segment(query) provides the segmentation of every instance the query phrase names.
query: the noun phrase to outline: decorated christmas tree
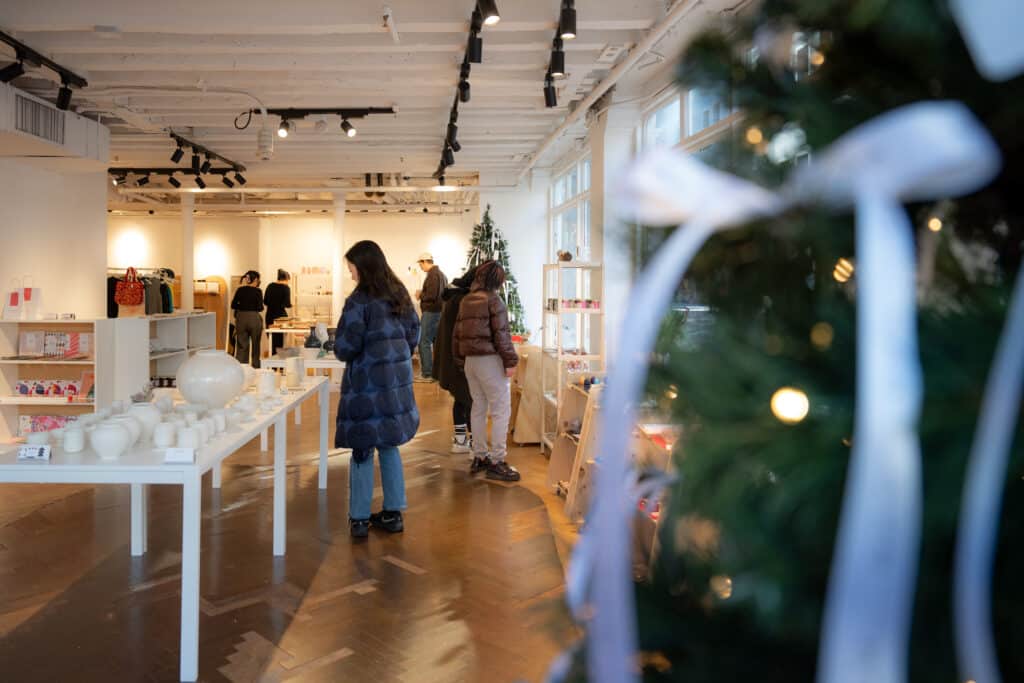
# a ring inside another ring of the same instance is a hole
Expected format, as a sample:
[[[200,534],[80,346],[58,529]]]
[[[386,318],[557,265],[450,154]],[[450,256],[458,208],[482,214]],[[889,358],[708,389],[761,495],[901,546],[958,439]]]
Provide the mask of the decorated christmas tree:
[[[496,260],[506,272],[506,281],[499,295],[505,303],[508,310],[511,333],[517,335],[524,335],[527,331],[525,327],[522,303],[519,296],[517,281],[510,268],[507,242],[502,232],[494,224],[490,214],[490,205],[488,205],[479,224],[475,225],[467,260],[467,270],[489,260]]]
[[[663,329],[646,384],[649,395],[684,431],[672,454],[676,480],[665,496],[658,529],[659,548],[648,572],[635,583],[636,616],[643,681],[810,682],[820,671],[823,626],[855,429],[858,298],[863,289],[853,213],[806,205],[731,227],[712,236],[694,259],[686,282],[713,311],[714,325],[693,344],[686,323]],[[945,0],[767,0],[750,20],[701,37],[691,46],[678,71],[683,86],[715,93],[743,115],[731,139],[717,149],[712,165],[772,191],[856,126],[918,102],[959,101],[967,107],[999,147],[1003,163],[997,178],[967,196],[903,205],[912,227],[917,264],[917,354],[923,377],[922,414],[917,422],[923,490],[906,680],[924,683],[961,681],[954,643],[953,587],[954,558],[966,467],[988,373],[1020,265],[1024,240],[1024,128],[1024,75],[995,83],[981,76]],[[1024,603],[1024,443],[1019,426],[1003,486],[993,578],[992,624],[1002,680],[1024,680],[1023,618],[1018,607]],[[582,653],[604,646],[591,632],[559,677],[574,681],[590,680]]]

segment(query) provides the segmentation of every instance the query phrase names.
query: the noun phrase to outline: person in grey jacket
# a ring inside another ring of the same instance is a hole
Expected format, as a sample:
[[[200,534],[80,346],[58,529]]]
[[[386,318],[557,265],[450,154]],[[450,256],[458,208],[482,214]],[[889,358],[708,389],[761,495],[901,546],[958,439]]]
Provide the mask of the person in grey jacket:
[[[420,256],[418,263],[420,267],[426,274],[423,287],[417,294],[421,308],[421,333],[419,345],[421,368],[421,376],[416,379],[417,382],[434,382],[433,371],[433,344],[436,338],[443,305],[442,294],[448,286],[448,280],[439,267],[434,264],[433,256],[427,252]]]

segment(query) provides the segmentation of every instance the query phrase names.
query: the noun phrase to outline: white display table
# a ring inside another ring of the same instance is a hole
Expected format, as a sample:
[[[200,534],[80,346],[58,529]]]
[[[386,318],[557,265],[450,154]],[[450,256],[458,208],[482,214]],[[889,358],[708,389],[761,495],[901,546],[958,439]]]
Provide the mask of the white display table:
[[[212,469],[215,488],[220,486],[220,469],[222,462],[270,426],[274,427],[273,556],[284,556],[286,545],[286,444],[287,414],[311,396],[319,396],[320,420],[320,488],[326,488],[329,395],[326,377],[309,377],[301,388],[283,396],[284,405],[271,412],[257,414],[248,421],[215,437],[205,446],[197,450],[195,463],[185,464],[164,464],[164,450],[136,446],[116,460],[102,460],[90,449],[70,455],[55,447],[50,462],[17,460],[17,446],[0,447],[0,483],[131,484],[131,554],[136,557],[146,552],[146,484],[179,485],[183,490],[182,536],[180,677],[182,681],[196,681],[198,672],[198,643],[200,582],[201,478]]]

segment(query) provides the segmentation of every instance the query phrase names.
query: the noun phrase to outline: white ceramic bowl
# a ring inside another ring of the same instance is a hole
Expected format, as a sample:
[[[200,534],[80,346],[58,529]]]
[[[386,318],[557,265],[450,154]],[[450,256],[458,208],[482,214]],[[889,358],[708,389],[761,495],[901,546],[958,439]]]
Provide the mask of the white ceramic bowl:
[[[132,441],[132,436],[127,426],[127,421],[116,421],[112,419],[98,425],[89,435],[89,441],[92,448],[101,459],[108,460],[114,460],[120,457],[129,447]]]
[[[84,450],[86,439],[86,432],[80,427],[73,426],[65,429],[63,437],[63,450],[68,453],[76,453]]]

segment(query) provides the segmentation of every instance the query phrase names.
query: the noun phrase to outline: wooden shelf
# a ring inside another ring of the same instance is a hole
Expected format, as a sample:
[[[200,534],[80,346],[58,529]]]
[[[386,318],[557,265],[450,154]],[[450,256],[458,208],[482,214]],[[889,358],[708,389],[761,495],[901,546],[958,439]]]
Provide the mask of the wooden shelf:
[[[571,261],[567,261],[554,264],[547,264],[543,267],[548,271],[552,270],[565,269],[597,270],[602,268],[602,264],[598,263],[577,262]]]
[[[552,358],[558,359],[562,362],[581,361],[600,361],[602,356],[593,354],[582,355],[576,354],[570,354],[562,353],[559,358],[559,352],[549,350],[545,350],[544,353],[548,356]]]
[[[0,360],[0,365],[30,365],[39,366],[43,365],[58,366],[66,365],[85,366],[91,366],[95,365],[95,360]]]
[[[573,314],[580,314],[594,316],[599,316],[603,315],[603,309],[571,308],[560,308],[556,311],[546,311],[546,314],[550,315]]]
[[[204,345],[200,346],[188,347],[188,352],[195,352],[205,350],[211,350],[215,348],[213,345]]]
[[[580,443],[580,436],[569,432],[563,432],[563,436],[573,442],[578,447]]]
[[[174,357],[180,355],[186,354],[188,351],[184,349],[181,350],[156,352],[150,354],[150,360],[153,361],[168,358]]]
[[[570,390],[575,392],[585,397],[589,397],[589,392],[583,389],[581,385],[574,383],[568,385]]]
[[[50,406],[58,406],[92,408],[96,407],[94,401],[74,400],[70,400],[66,397],[52,396],[19,396],[0,396],[0,405]]]
[[[0,324],[18,325],[22,324],[35,325],[49,325],[53,324],[62,325],[90,325],[94,323],[95,319],[75,319],[71,320],[55,319],[23,320],[8,320],[0,319]]]

